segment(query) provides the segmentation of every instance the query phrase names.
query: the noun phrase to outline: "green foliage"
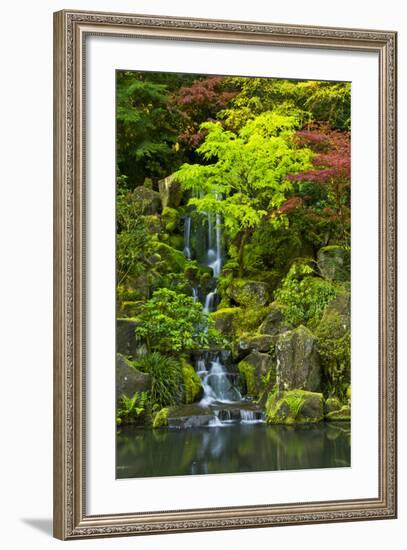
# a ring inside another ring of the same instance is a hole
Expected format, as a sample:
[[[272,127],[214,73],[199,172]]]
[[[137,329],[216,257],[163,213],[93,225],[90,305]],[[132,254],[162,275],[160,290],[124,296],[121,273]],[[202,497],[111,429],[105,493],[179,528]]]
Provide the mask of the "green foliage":
[[[146,410],[146,406],[148,399],[148,392],[135,392],[133,396],[129,397],[124,394],[120,397],[120,402],[121,406],[117,411],[116,420],[117,424],[130,423],[137,423],[144,417]]]
[[[116,261],[117,283],[119,285],[125,284],[145,271],[147,264],[147,258],[151,251],[151,239],[149,238],[148,229],[145,219],[140,213],[137,202],[134,201],[130,193],[124,189],[118,188],[116,196],[116,210],[117,226],[116,249]]]
[[[184,388],[184,402],[187,404],[192,403],[197,400],[200,395],[202,391],[202,386],[201,381],[199,377],[193,367],[184,360],[182,363],[183,386]]]
[[[231,101],[231,107],[220,114],[230,128],[240,128],[249,120],[262,112],[272,110],[283,115],[295,113],[302,124],[312,121],[327,121],[333,128],[344,129],[350,129],[350,97],[351,87],[349,82],[300,81],[260,78],[231,77],[225,80],[228,86],[237,88],[239,92]]]
[[[168,424],[168,419],[169,409],[166,407],[161,409],[155,414],[153,422],[153,427],[154,429],[167,426]]]
[[[180,117],[168,109],[169,96],[167,83],[162,82],[163,78],[153,78],[147,73],[141,73],[125,71],[118,71],[117,76],[117,86],[116,91],[117,105],[116,110],[117,132],[117,161],[121,172],[129,177],[128,181],[130,188],[141,185],[146,177],[160,178],[166,176],[177,161],[180,155],[176,148],[178,128]]]
[[[323,419],[323,398],[322,394],[301,390],[292,390],[281,393],[276,389],[269,394],[265,407],[266,421],[271,424],[288,424],[318,422]]]
[[[197,151],[208,164],[184,164],[174,175],[186,189],[199,189],[202,195],[191,199],[190,203],[202,212],[218,212],[222,214],[226,231],[233,239],[240,230],[256,228],[269,211],[279,207],[292,187],[291,183],[286,179],[287,174],[307,169],[310,165],[311,154],[309,150],[296,148],[292,138],[298,122],[294,116],[281,116],[271,112],[266,112],[251,120],[237,133],[225,130],[220,123],[210,122],[201,125],[207,132],[205,140]]]
[[[349,387],[350,381],[351,350],[350,345],[350,330],[344,323],[342,316],[336,310],[329,310],[324,316],[316,331],[318,351],[320,356],[324,375],[324,380],[325,392],[330,395],[334,395],[343,401],[347,399],[347,392]]]
[[[189,350],[206,348],[218,336],[207,314],[203,313],[201,304],[194,301],[192,297],[168,289],[164,288],[155,291],[151,299],[145,303],[138,318],[138,325],[135,333],[146,340],[149,349],[172,353]]]
[[[257,386],[255,378],[255,367],[249,363],[243,360],[239,362],[237,366],[244,383],[244,388],[249,396],[257,397]]]
[[[282,284],[275,293],[275,300],[284,307],[284,316],[287,322],[295,326],[302,324],[307,324],[311,326],[315,326],[321,318],[326,305],[336,297],[336,288],[331,282],[318,277],[314,277],[314,271],[309,263],[299,262],[295,262],[290,269]]]
[[[172,357],[165,356],[157,352],[152,352],[135,361],[135,365],[140,371],[151,374],[151,383],[150,398],[153,410],[156,409],[179,403],[182,398],[182,382],[183,384],[181,365],[179,361]]]

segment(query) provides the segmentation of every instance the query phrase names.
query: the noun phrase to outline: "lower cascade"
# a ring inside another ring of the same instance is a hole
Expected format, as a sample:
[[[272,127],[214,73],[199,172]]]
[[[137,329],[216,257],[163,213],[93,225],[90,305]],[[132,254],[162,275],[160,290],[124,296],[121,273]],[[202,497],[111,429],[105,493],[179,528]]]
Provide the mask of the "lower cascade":
[[[230,353],[226,350],[213,352],[203,351],[195,364],[195,369],[202,383],[203,393],[199,406],[206,410],[210,419],[206,425],[210,427],[226,426],[238,422],[242,424],[250,424],[264,422],[263,414],[260,410],[250,409],[253,405],[241,395],[238,383],[238,373],[233,371],[230,364]],[[207,287],[206,291],[196,287],[192,288],[192,295],[195,301],[201,300],[204,313],[215,312],[218,301],[216,282],[220,274],[224,260],[222,248],[222,220],[219,214],[213,215],[208,213],[202,215],[206,217],[207,233],[205,241],[206,251],[201,262],[204,266],[212,268],[212,278]],[[187,216],[184,222],[184,254],[188,260],[194,257],[194,251],[191,247],[191,236],[193,231],[192,222],[192,216]]]

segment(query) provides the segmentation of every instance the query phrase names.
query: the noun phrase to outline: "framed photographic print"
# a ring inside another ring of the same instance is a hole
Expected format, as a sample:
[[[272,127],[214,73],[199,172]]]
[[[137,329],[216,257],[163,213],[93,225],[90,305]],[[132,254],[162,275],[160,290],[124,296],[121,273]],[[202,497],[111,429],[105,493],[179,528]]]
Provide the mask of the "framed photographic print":
[[[54,535],[60,539],[255,527],[396,517],[396,33],[389,31],[327,28],[63,10],[54,14],[55,279],[54,286]]]

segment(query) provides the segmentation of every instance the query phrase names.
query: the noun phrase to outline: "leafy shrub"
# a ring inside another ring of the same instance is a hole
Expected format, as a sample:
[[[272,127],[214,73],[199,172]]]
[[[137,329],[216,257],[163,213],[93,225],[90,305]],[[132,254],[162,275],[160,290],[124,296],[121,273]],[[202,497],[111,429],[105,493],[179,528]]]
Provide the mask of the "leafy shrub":
[[[140,370],[151,375],[151,384],[150,397],[153,410],[158,408],[159,409],[179,403],[182,399],[183,387],[183,376],[180,362],[174,358],[165,356],[157,352],[152,352],[135,362],[135,366]]]
[[[148,398],[148,392],[135,392],[133,396],[129,397],[123,394],[120,399],[121,407],[117,411],[116,420],[117,424],[128,423],[136,423],[140,421],[144,417],[146,410],[146,406]]]
[[[314,272],[313,268],[307,263],[300,263],[296,262],[292,266],[282,284],[277,290],[275,294],[276,301],[285,306],[284,315],[287,322],[295,326],[302,324],[306,324],[314,326],[320,321],[326,305],[336,297],[336,291],[335,287],[331,282],[321,278],[313,276]]]
[[[170,353],[188,350],[207,348],[215,340],[217,335],[212,323],[207,314],[203,313],[201,304],[194,301],[193,297],[165,288],[155,291],[151,299],[145,303],[139,316],[136,331],[137,336],[144,338],[149,349],[165,353]]]

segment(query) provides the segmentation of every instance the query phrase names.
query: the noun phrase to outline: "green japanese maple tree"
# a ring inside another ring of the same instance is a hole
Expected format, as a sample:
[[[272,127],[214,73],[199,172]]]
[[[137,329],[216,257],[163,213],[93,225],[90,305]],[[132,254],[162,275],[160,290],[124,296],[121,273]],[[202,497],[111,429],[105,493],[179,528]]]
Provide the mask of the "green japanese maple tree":
[[[308,148],[297,146],[293,138],[300,121],[296,116],[284,116],[268,110],[248,122],[238,131],[233,132],[224,128],[220,122],[205,122],[201,127],[206,133],[206,138],[197,151],[203,159],[202,164],[184,164],[174,175],[186,189],[191,190],[193,196],[189,202],[200,212],[221,213],[226,234],[238,242],[240,266],[244,246],[251,233],[267,215],[271,223],[281,224],[282,217],[278,212],[279,207],[286,199],[293,185],[286,175],[300,172],[310,168],[312,153]]]

